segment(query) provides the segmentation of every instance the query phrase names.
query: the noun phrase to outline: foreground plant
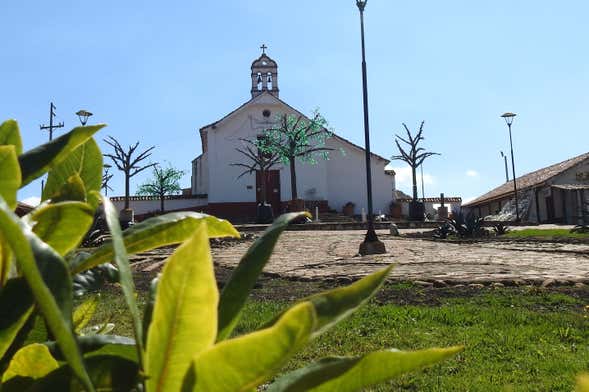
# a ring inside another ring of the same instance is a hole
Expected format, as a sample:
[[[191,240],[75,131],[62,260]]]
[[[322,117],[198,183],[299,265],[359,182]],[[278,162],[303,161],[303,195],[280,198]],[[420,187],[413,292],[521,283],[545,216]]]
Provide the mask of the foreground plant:
[[[384,282],[390,270],[384,269],[349,286],[318,294],[302,300],[271,320],[258,331],[242,336],[232,336],[249,293],[271,254],[280,234],[292,220],[305,215],[298,212],[282,216],[249,248],[220,294],[217,289],[208,238],[239,236],[230,223],[210,216],[190,212],[169,214],[149,219],[122,232],[114,206],[108,199],[99,197],[102,156],[92,136],[101,126],[81,127],[36,149],[23,153],[17,123],[10,120],[0,126],[0,278],[0,379],[2,391],[43,390],[250,391],[273,380],[270,391],[354,391],[440,361],[460,351],[459,347],[408,352],[385,350],[354,358],[327,358],[274,380],[281,368],[308,343],[351,314],[371,298]],[[112,261],[118,268],[118,278],[133,321],[134,339],[106,334],[108,327],[88,328],[96,303],[91,299],[74,310],[72,276]],[[168,259],[161,276],[152,283],[148,304],[142,318],[138,309],[128,255],[171,244],[181,244]],[[49,176],[41,205],[21,220],[13,213],[18,188],[47,172]],[[91,224],[98,203],[103,205],[112,240],[89,253],[77,253],[77,248]]]

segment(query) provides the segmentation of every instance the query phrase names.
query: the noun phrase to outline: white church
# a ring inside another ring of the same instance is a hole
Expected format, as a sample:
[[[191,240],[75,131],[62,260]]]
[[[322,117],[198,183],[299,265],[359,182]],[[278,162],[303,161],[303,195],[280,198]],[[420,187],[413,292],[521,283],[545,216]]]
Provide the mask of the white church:
[[[303,114],[279,98],[278,64],[267,55],[263,47],[263,54],[251,64],[251,98],[222,118],[199,129],[202,151],[192,162],[192,170],[190,195],[170,197],[166,204],[166,211],[186,209],[203,211],[219,217],[237,220],[244,220],[256,217],[256,206],[262,201],[260,182],[261,176],[254,173],[238,178],[244,169],[230,165],[247,159],[235,149],[244,145],[242,139],[254,140],[267,129],[275,127],[276,118],[283,114],[299,116]],[[296,161],[296,172],[298,197],[305,200],[306,207],[313,211],[316,205],[322,213],[332,209],[341,212],[346,203],[353,203],[355,214],[360,214],[362,209],[367,209],[365,155],[365,150],[359,146],[333,133],[324,146],[332,149],[328,160],[319,159],[315,164]],[[371,160],[374,213],[388,213],[395,186],[395,171],[384,169],[390,161],[372,153]],[[290,170],[288,165],[276,165],[267,175],[267,199],[272,205],[275,215],[284,212],[291,195]],[[131,203],[136,215],[141,216],[150,205],[157,209],[147,198],[133,197]],[[358,135],[363,135],[362,130],[358,130]]]

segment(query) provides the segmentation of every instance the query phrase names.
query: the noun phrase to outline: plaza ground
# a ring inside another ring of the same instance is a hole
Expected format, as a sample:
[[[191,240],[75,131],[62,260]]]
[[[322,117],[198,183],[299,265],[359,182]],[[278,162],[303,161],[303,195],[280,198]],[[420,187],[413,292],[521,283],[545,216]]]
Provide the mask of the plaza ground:
[[[517,240],[507,241],[458,242],[438,241],[392,236],[386,231],[378,231],[379,238],[385,243],[388,253],[384,255],[358,256],[358,247],[363,239],[364,231],[286,231],[280,238],[273,254],[264,271],[266,275],[289,280],[335,282],[350,282],[390,265],[396,265],[388,280],[399,282],[409,281],[425,285],[450,286],[475,284],[516,286],[527,285],[569,285],[589,283],[589,243],[573,243],[526,241]],[[234,268],[254,239],[250,239],[228,247],[213,248],[213,257],[217,266],[229,269]],[[137,271],[152,273],[160,269],[172,249],[163,249],[139,255],[132,260]],[[416,233],[415,230],[403,230],[403,234]]]
[[[589,371],[589,289],[587,285],[589,276],[589,244],[524,241],[494,241],[457,243],[393,237],[383,231],[378,233],[390,252],[386,255],[360,257],[355,254],[364,233],[360,231],[315,232],[303,231],[288,231],[281,236],[275,252],[253,291],[235,333],[240,334],[255,330],[286,307],[309,295],[345,284],[391,263],[397,264],[389,281],[368,305],[338,326],[316,340],[289,363],[283,372],[297,368],[324,356],[343,355],[360,355],[377,349],[394,348],[409,350],[438,346],[465,345],[465,351],[451,360],[370,389],[376,391],[571,391],[577,373]],[[130,320],[118,287],[112,286],[103,291],[98,311],[93,322],[115,322],[115,334],[132,336]],[[140,304],[144,305],[148,283],[161,269],[172,248],[166,248],[132,257]],[[213,253],[218,283],[221,288],[241,256],[254,240],[255,235],[240,242],[214,242]],[[415,230],[402,233],[419,235]]]

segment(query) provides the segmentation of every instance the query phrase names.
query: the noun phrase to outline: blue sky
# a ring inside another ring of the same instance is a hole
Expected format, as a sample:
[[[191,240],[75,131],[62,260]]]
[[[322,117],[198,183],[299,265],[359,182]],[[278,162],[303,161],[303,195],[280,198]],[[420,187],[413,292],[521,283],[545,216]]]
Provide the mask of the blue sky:
[[[59,1],[1,2],[0,119],[18,119],[27,149],[47,140],[38,125],[48,122],[49,101],[56,103],[58,120],[66,122],[66,130],[78,124],[75,112],[82,107],[96,113],[91,121],[108,123],[97,139],[112,135],[127,145],[139,140],[144,147],[157,146],[152,160],[169,163],[187,172],[181,185],[190,186],[190,161],[201,152],[197,129],[221,117],[249,99],[249,67],[263,42],[269,46],[268,54],[278,62],[281,98],[307,114],[317,106],[339,134],[363,146],[359,27],[358,13],[354,0],[248,1],[189,2],[173,1],[111,1],[89,2]],[[499,115],[508,110],[519,114],[513,127],[517,174],[521,174],[589,151],[586,115],[589,104],[589,53],[587,49],[589,3],[584,1],[444,1],[401,2],[386,0],[369,0],[366,10],[367,51],[372,150],[386,158],[396,153],[392,134],[401,132],[403,121],[413,130],[425,119],[425,148],[443,154],[425,162],[426,196],[444,194],[472,198],[505,181],[501,151],[509,152],[508,130]],[[399,171],[398,188],[409,192],[411,183],[401,161],[391,163]],[[21,200],[38,194],[41,186],[35,183],[20,192]],[[123,192],[123,176],[117,172],[112,182],[116,195]],[[145,175],[134,178],[132,192],[145,179]]]

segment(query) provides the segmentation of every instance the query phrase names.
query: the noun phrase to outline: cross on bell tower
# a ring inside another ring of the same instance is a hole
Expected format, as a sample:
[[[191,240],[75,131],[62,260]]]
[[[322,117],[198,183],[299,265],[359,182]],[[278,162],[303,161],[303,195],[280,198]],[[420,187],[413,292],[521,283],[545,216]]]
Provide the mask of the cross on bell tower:
[[[267,46],[264,43],[260,48],[262,52],[261,56],[252,63],[251,70],[252,89],[251,90],[252,98],[260,95],[266,91],[278,98],[279,94],[278,84],[277,63],[269,57],[266,53]]]

